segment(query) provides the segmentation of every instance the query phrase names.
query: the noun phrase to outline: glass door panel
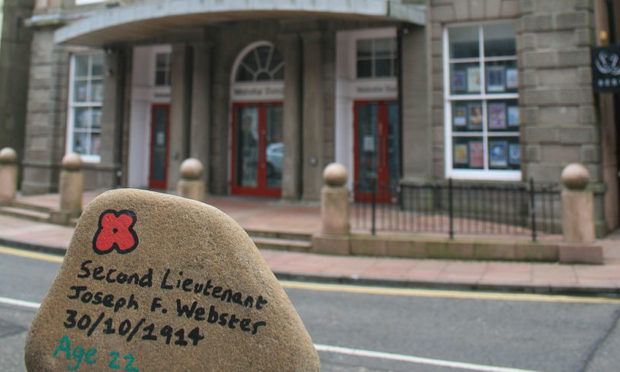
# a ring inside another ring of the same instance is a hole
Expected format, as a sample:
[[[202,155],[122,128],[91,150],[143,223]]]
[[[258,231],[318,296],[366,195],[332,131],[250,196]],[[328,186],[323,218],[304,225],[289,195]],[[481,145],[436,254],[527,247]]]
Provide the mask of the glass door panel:
[[[388,174],[387,176],[390,189],[392,192],[396,190],[400,180],[399,173],[399,138],[398,115],[398,105],[393,103],[387,105],[387,123],[388,127],[387,132],[387,170]]]
[[[243,187],[257,187],[258,183],[257,175],[258,155],[258,107],[252,106],[242,106],[237,108],[237,119],[238,123],[235,134],[236,144],[236,185]]]
[[[167,187],[167,168],[168,146],[168,129],[169,105],[154,105],[152,109],[152,121],[151,144],[151,158],[149,184],[149,188],[164,189]]]
[[[364,104],[357,107],[357,146],[358,150],[357,155],[358,164],[357,171],[357,179],[359,191],[370,192],[374,186],[377,179],[377,167],[378,163],[377,154],[377,129],[377,104]]]
[[[266,188],[281,188],[283,151],[282,132],[282,106],[266,106],[266,130],[265,137],[266,145],[265,149],[266,169]]]

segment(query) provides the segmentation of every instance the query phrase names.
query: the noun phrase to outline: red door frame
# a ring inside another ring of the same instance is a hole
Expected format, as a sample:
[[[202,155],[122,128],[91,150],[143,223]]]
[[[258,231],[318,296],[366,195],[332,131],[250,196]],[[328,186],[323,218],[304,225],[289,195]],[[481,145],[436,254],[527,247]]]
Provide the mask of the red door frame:
[[[167,187],[169,156],[169,142],[170,120],[169,122],[170,114],[170,104],[161,104],[152,104],[151,109],[151,136],[150,147],[149,182],[149,188],[156,189],[161,189],[165,190]],[[164,177],[164,181],[156,180],[152,180],[153,160],[153,151],[155,143],[155,110],[158,108],[166,108],[166,139],[165,162],[164,166],[165,168]]]
[[[376,151],[377,155],[377,189],[376,202],[386,203],[390,202],[393,196],[389,191],[389,187],[386,189],[384,185],[389,185],[390,169],[389,168],[388,139],[389,130],[388,121],[388,105],[393,104],[398,104],[397,100],[389,100],[381,99],[379,100],[358,100],[354,101],[354,119],[353,123],[354,137],[354,195],[355,201],[364,202],[369,202],[373,199],[371,193],[358,191],[359,177],[359,152],[358,107],[362,105],[377,104],[377,147]]]
[[[281,188],[267,188],[266,168],[267,164],[266,153],[266,141],[267,119],[266,108],[269,106],[282,106],[282,101],[261,101],[259,102],[234,102],[232,105],[232,122],[231,127],[232,149],[230,169],[231,169],[231,193],[241,195],[257,196],[272,197],[277,198],[281,197]],[[236,136],[237,114],[238,107],[246,107],[255,105],[258,109],[258,138],[257,187],[253,187],[237,186],[236,161],[237,140]]]

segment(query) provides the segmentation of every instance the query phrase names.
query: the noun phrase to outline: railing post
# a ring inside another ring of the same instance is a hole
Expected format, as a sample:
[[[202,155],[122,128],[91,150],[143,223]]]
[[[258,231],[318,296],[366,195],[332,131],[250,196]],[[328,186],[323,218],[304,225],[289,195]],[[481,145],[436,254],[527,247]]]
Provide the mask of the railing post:
[[[452,178],[449,178],[448,180],[449,212],[449,235],[450,239],[454,239],[453,209],[453,187]]]
[[[536,214],[535,195],[535,191],[534,182],[533,178],[530,178],[530,201],[531,219],[532,241],[536,241],[537,237],[536,228]]]
[[[376,236],[376,196],[377,188],[376,181],[373,177],[371,180],[371,232],[372,236]]]

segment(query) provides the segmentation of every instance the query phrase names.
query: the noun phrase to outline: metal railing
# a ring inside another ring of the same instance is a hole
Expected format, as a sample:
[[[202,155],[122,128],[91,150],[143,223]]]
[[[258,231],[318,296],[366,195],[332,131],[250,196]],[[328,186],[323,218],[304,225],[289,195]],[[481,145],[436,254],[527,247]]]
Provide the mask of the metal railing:
[[[456,234],[529,235],[535,242],[539,233],[552,234],[561,234],[561,201],[559,185],[535,184],[533,180],[527,183],[509,184],[479,184],[448,181],[413,184],[403,184],[393,188],[386,185],[358,184],[355,189],[355,202],[352,208],[352,230],[370,231],[374,236],[377,231],[446,233],[452,239]]]

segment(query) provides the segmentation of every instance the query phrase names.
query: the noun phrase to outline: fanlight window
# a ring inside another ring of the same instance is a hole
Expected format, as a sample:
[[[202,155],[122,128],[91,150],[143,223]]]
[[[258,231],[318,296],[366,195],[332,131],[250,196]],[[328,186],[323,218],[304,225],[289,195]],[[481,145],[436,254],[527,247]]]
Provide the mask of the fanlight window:
[[[284,61],[278,50],[271,45],[261,45],[246,53],[236,71],[235,81],[240,82],[280,81],[284,79]]]

